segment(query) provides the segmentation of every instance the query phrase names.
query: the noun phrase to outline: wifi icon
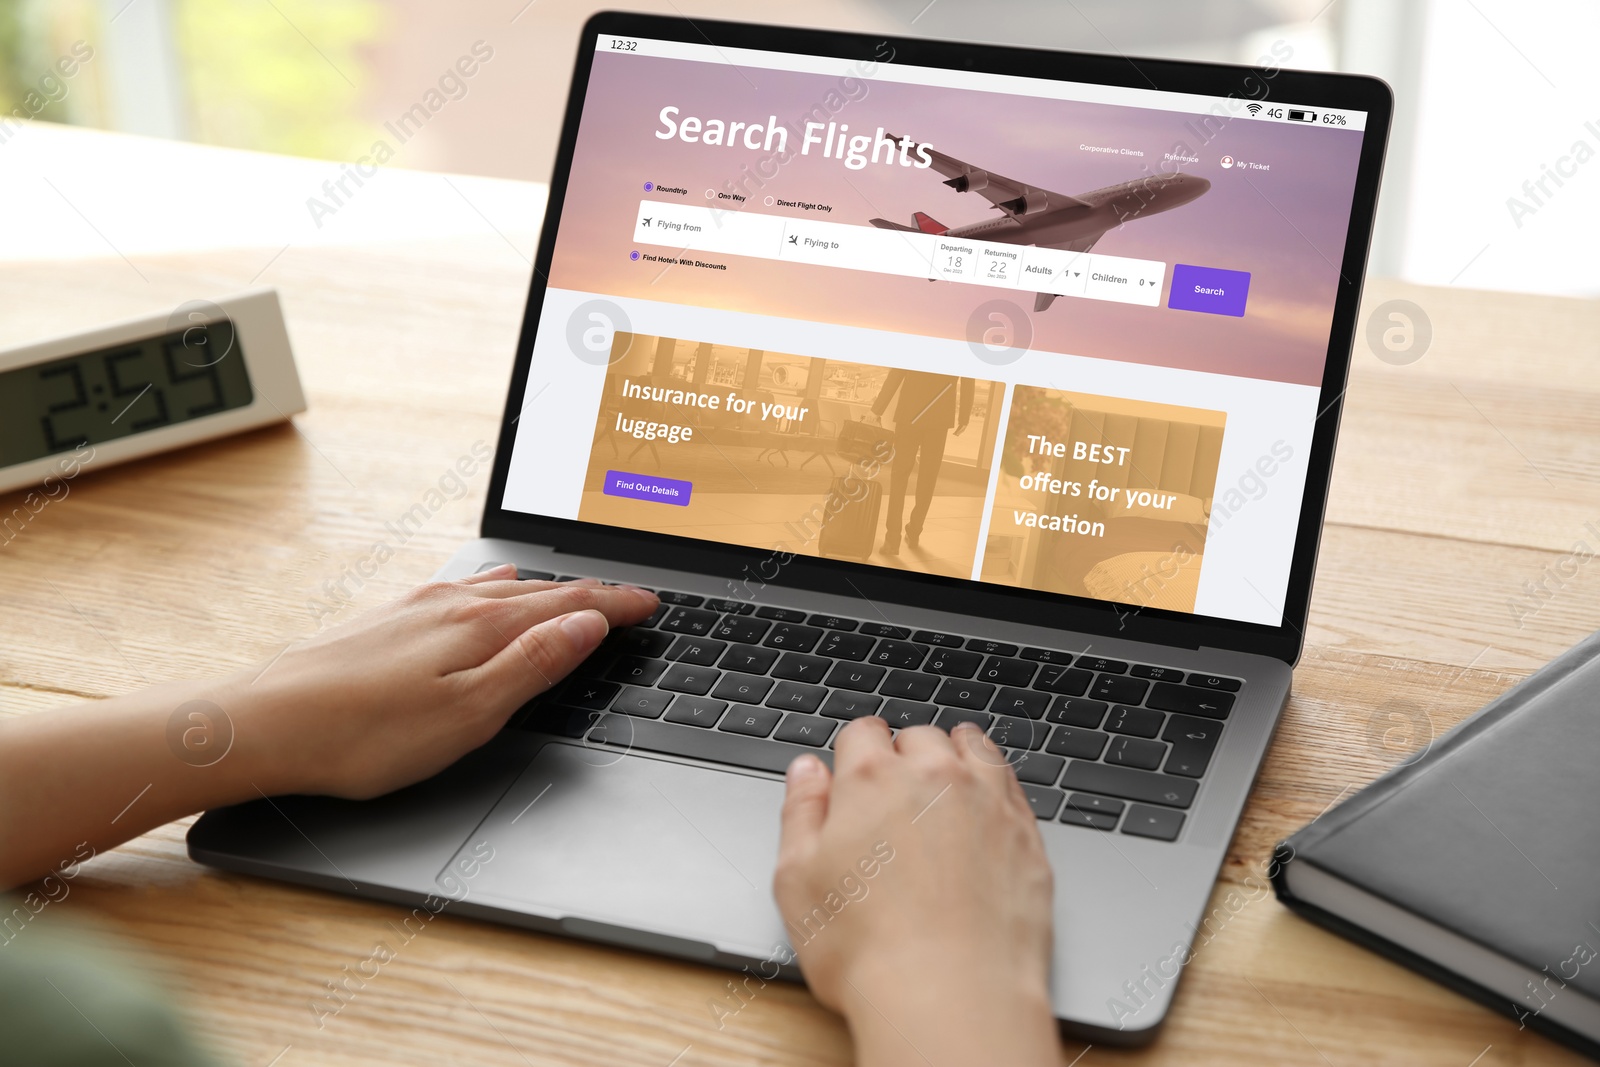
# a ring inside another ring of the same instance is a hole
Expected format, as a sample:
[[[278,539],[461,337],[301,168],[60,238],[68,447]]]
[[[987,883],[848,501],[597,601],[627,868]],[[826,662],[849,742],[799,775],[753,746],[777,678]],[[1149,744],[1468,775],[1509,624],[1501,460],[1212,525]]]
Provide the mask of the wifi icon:
[[[1263,109],[1263,104],[1253,102],[1246,105],[1247,109],[1253,117],[1258,115]]]

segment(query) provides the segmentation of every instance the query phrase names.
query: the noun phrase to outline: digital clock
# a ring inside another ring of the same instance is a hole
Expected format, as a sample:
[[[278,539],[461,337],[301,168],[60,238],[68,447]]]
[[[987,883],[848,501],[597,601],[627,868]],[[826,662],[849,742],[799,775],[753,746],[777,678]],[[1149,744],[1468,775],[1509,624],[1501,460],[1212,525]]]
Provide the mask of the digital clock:
[[[146,317],[0,351],[0,491],[38,484],[59,470],[62,453],[92,451],[94,469],[285,420],[306,408],[276,291],[263,288],[216,301],[194,301],[170,313]]]

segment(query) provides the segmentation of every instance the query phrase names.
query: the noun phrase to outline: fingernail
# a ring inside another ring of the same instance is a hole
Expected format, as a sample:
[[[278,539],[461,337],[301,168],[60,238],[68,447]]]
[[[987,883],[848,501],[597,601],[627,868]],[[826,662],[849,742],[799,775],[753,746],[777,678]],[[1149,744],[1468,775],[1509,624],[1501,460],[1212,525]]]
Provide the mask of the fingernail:
[[[579,647],[596,646],[609,632],[609,623],[601,612],[591,609],[566,614],[558,622],[562,631]]]
[[[653,601],[658,599],[657,594],[645,588],[629,584],[623,584],[621,587],[629,590],[649,600]]]
[[[821,769],[821,762],[817,757],[807,754],[797,758],[789,764],[786,773],[787,779],[791,782],[799,782],[816,775]]]
[[[955,725],[951,733],[960,732],[981,732],[976,724],[969,721],[964,721]]]

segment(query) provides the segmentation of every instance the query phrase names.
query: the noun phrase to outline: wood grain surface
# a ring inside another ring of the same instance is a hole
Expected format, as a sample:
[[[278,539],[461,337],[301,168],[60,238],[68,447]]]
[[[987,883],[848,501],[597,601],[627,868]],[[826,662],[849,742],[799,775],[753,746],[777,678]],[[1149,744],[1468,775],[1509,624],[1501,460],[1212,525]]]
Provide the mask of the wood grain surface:
[[[1432,346],[1409,366],[1384,364],[1359,339],[1306,642],[1286,714],[1233,844],[1213,904],[1229,916],[1197,950],[1162,1037],[1142,1051],[1065,1044],[1063,1064],[1477,1065],[1576,1064],[1580,1058],[1403,969],[1300,920],[1254,888],[1273,843],[1600,625],[1600,563],[1571,556],[1578,541],[1600,550],[1600,304],[1372,282],[1365,305],[1410,299],[1432,321]],[[0,549],[0,592],[5,608],[0,714],[23,714],[263,660],[317,626],[311,604],[466,452],[495,438],[530,269],[531,228],[498,231],[486,216],[481,232],[410,240],[398,219],[390,241],[191,250],[169,254],[114,255],[0,262],[0,344],[15,343],[264,283],[281,290],[310,408],[287,425],[84,476]],[[442,916],[411,942],[335,1017],[319,1020],[311,1005],[343,968],[366,958],[403,909],[203,869],[186,859],[180,822],[89,862],[67,899],[40,916],[98,920],[125,936],[140,968],[164,974],[197,1031],[230,1062],[294,1064],[836,1064],[850,1061],[848,1033],[799,986],[770,985],[720,1030],[708,1008],[729,978],[713,969]],[[425,579],[476,527],[488,476],[481,472],[360,588],[342,618]],[[543,189],[526,186],[524,219],[536,216]]]

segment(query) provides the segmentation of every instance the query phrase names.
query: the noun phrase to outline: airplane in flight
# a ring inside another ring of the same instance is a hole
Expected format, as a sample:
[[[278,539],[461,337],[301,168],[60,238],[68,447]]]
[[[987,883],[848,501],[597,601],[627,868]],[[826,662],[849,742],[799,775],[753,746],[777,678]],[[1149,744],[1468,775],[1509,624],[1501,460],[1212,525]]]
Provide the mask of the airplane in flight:
[[[1087,253],[1106,232],[1122,224],[1182,206],[1208,192],[1211,183],[1205,178],[1179,173],[1154,174],[1074,196],[1046,190],[975,167],[949,155],[924,147],[932,156],[932,169],[945,176],[943,184],[960,193],[977,192],[1002,214],[998,217],[950,228],[921,211],[913,213],[913,226],[878,218],[870,219],[871,225],[885,229],[986,240],[990,242],[1040,246]],[[1037,292],[1033,311],[1042,312],[1051,305],[1057,294]],[[890,134],[885,137],[899,145],[905,138]]]

